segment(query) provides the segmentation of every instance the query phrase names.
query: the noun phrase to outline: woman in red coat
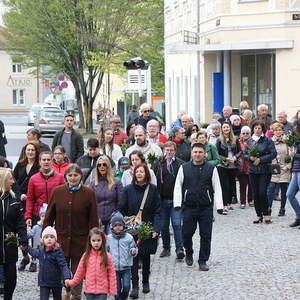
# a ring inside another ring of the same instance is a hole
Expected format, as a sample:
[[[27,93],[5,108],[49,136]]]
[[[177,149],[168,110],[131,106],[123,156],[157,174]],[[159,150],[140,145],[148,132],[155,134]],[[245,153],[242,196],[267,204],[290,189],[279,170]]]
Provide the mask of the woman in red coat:
[[[61,245],[67,260],[70,265],[72,273],[75,274],[78,265],[81,257],[85,250],[88,235],[91,228],[99,226],[95,195],[94,191],[82,184],[82,172],[79,166],[75,164],[71,164],[65,171],[65,175],[66,184],[60,186],[54,189],[49,204],[43,225],[43,227],[55,225],[58,237],[58,241]],[[72,299],[81,299],[82,284],[81,284],[71,289]]]

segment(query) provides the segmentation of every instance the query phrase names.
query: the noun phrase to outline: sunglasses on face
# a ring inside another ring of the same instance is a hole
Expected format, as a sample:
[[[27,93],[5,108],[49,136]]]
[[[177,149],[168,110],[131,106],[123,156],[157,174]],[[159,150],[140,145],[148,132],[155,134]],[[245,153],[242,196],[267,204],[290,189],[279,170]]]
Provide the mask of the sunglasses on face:
[[[241,134],[243,135],[249,135],[251,133],[245,132],[243,133]]]
[[[142,112],[146,113],[150,112],[150,110],[145,110]]]
[[[107,164],[105,163],[98,163],[97,166],[100,167],[107,167]]]

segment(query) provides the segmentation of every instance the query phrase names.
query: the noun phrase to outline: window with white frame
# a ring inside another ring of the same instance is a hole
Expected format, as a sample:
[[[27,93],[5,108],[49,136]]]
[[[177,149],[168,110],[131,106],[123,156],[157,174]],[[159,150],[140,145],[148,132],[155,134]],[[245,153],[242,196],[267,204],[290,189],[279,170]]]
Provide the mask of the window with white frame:
[[[19,63],[13,63],[12,66],[12,72],[15,73],[22,73],[22,65]]]
[[[24,106],[25,104],[25,89],[13,89],[12,92],[12,104],[15,105],[19,105]]]

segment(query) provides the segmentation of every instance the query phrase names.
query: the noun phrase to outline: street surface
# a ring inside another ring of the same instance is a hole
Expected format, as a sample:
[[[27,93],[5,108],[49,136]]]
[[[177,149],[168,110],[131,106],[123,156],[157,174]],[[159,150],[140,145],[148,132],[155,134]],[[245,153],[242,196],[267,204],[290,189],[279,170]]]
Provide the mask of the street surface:
[[[294,215],[288,202],[287,205],[287,216],[278,218],[279,202],[274,200],[273,211],[273,223],[269,225],[263,224],[252,224],[255,214],[254,208],[239,209],[239,205],[234,205],[235,210],[230,212],[227,216],[216,215],[213,232],[211,259],[208,263],[211,269],[207,272],[199,272],[197,266],[197,256],[199,249],[199,234],[195,233],[194,244],[195,251],[194,258],[195,262],[193,267],[187,267],[185,263],[176,261],[174,250],[174,245],[172,245],[172,256],[165,258],[158,258],[161,251],[161,242],[156,255],[152,257],[152,263],[150,281],[151,292],[145,296],[140,290],[140,299],[167,300],[171,299],[180,300],[206,300],[210,299],[223,300],[231,300],[300,299],[300,277],[299,273],[300,263],[300,230],[296,228],[291,228],[287,225],[293,221]],[[8,158],[15,163],[25,142],[25,133],[27,129],[27,118],[23,116],[0,115],[0,119],[4,121],[8,140],[7,150]],[[37,273],[31,273],[27,271],[18,272],[18,281],[13,300],[39,300],[39,290],[37,284]],[[51,145],[51,138],[43,138],[42,140]]]

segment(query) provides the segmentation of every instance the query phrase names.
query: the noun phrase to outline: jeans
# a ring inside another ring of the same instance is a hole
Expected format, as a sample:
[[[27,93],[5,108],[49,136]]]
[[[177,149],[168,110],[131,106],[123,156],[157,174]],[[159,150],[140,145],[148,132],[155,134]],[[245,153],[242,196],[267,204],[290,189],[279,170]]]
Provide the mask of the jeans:
[[[131,270],[132,272],[132,284],[133,288],[138,288],[139,286],[139,274],[138,276],[139,270],[138,271],[139,260],[143,261],[142,262],[142,283],[149,283],[150,263],[150,254],[148,255],[144,255],[142,256],[138,254],[137,256],[133,258],[133,265]]]
[[[127,270],[117,271],[116,270],[117,286],[117,296],[115,296],[115,300],[125,300],[129,297],[128,296],[130,289],[131,271],[131,269],[125,269]]]
[[[267,216],[269,215],[268,204],[267,192],[267,188],[270,182],[271,176],[271,174],[249,174],[249,177],[251,186],[253,193],[255,210],[258,217]]]
[[[107,300],[107,294],[95,294],[85,293],[85,296],[87,300]]]
[[[185,208],[183,212],[183,221],[182,232],[184,247],[186,251],[187,256],[193,255],[193,244],[192,239],[195,232],[197,228],[197,224],[199,224],[200,244],[199,260],[198,261],[199,263],[208,260],[210,255],[211,247],[212,228],[213,220],[213,207],[208,207],[206,208]]]
[[[291,205],[295,212],[297,220],[298,219],[300,219],[300,206],[298,201],[296,197],[296,195],[300,188],[300,172],[296,172],[294,173],[293,173],[289,186],[288,185],[287,195],[286,195]]]
[[[275,198],[276,191],[276,187],[279,186],[281,191],[281,209],[284,209],[286,204],[286,196],[288,185],[288,183],[280,183],[270,182],[269,186],[268,187],[268,204],[269,208],[272,208],[273,199]]]
[[[170,249],[170,234],[169,230],[170,220],[171,218],[172,227],[173,227],[176,250],[179,249],[183,248],[182,237],[182,228],[181,223],[182,219],[181,212],[176,212],[173,206],[173,200],[162,200],[161,205],[161,232],[163,244],[163,248],[166,249]]]
[[[60,287],[40,287],[40,300],[49,300],[50,291],[52,291],[53,295],[53,299],[56,300],[61,300],[62,298],[62,288]]]

